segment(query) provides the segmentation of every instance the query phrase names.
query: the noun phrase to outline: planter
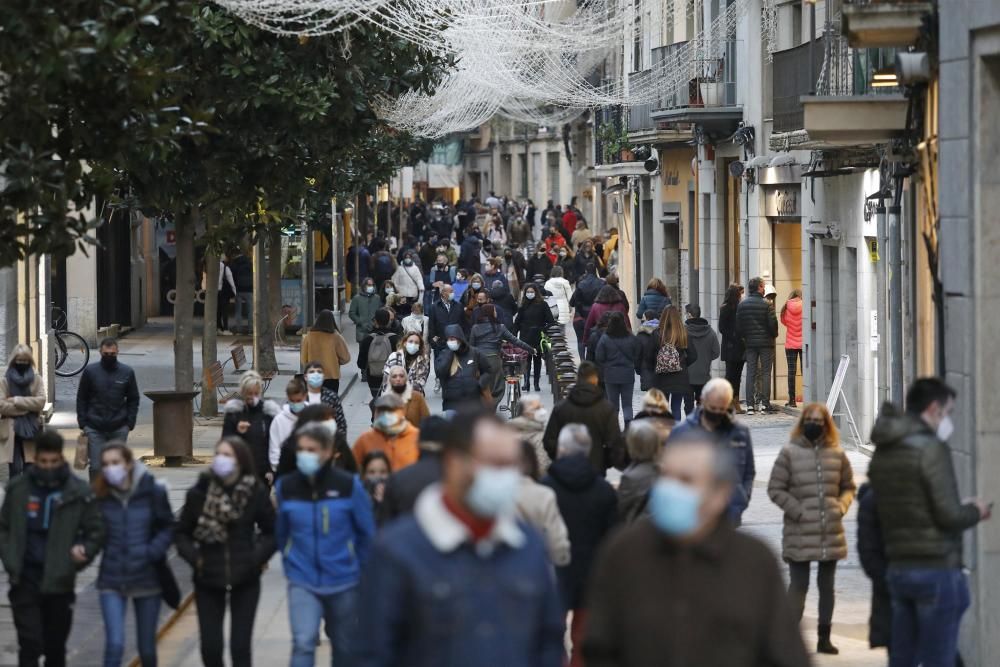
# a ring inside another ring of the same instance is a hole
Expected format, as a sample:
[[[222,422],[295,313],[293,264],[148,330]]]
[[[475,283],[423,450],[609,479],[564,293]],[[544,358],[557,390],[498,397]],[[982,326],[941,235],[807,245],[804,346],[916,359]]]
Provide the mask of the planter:
[[[720,106],[724,93],[723,84],[718,82],[701,82],[699,85],[699,90],[703,104],[707,107],[715,107]]]
[[[629,162],[634,160],[634,155],[631,149],[623,149],[620,154],[621,161],[625,162]]]

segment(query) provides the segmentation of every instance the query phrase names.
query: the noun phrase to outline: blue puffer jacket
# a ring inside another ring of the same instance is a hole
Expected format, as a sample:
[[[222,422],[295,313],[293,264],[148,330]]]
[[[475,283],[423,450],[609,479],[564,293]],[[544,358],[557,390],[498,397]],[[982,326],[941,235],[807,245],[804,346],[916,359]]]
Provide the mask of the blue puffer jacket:
[[[670,298],[655,290],[646,290],[638,303],[636,313],[640,319],[646,311],[651,310],[656,313],[656,318],[660,317],[664,308],[673,304]]]
[[[289,582],[319,593],[333,593],[353,587],[360,581],[361,568],[367,558],[375,528],[371,501],[359,479],[341,470],[326,464],[312,480],[297,471],[280,478],[275,486],[278,505],[276,541],[283,554],[284,570]]]
[[[132,472],[132,484],[128,493],[122,494],[113,492],[98,501],[106,529],[106,540],[96,588],[123,592],[156,590],[160,587],[154,564],[164,558],[173,540],[174,517],[170,505],[166,488],[153,477],[140,462],[135,462]]]

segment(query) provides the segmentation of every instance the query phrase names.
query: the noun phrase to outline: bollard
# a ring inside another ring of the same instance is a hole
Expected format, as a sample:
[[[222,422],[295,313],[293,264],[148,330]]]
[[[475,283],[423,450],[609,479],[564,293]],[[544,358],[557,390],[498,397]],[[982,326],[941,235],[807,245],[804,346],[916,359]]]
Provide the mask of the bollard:
[[[190,391],[169,391],[148,391],[143,394],[153,401],[154,456],[164,457],[164,465],[172,467],[180,466],[193,455],[193,411],[192,400],[200,392]]]

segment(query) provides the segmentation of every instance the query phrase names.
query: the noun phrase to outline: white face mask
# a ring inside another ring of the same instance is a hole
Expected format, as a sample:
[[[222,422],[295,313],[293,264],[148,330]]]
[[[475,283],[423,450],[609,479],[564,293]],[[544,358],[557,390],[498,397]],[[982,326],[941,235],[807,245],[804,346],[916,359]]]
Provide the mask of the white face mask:
[[[448,340],[447,343],[448,348],[453,351],[457,352],[460,347],[460,342],[456,340]]]
[[[548,411],[545,407],[540,407],[533,412],[533,418],[536,422],[544,424],[548,418]]]
[[[950,415],[946,415],[939,424],[936,430],[936,434],[939,440],[946,443],[950,438],[954,431],[954,425]]]
[[[420,348],[419,344],[410,342],[405,344],[405,348],[407,353],[411,355],[417,354]]]

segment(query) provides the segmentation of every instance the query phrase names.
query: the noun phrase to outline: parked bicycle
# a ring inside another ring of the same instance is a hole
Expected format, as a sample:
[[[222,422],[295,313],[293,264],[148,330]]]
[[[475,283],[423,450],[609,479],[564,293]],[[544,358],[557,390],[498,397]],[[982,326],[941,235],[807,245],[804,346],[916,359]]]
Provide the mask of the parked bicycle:
[[[515,418],[520,414],[521,383],[525,370],[528,353],[520,348],[504,343],[501,349],[501,357],[503,370],[506,380],[506,386],[504,398],[498,408],[498,412],[507,412],[509,420]]]
[[[62,309],[55,307],[51,310],[52,327],[55,335],[55,374],[61,377],[72,377],[82,372],[89,362],[90,352],[87,342],[81,335],[68,330],[66,313]]]

